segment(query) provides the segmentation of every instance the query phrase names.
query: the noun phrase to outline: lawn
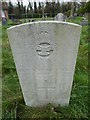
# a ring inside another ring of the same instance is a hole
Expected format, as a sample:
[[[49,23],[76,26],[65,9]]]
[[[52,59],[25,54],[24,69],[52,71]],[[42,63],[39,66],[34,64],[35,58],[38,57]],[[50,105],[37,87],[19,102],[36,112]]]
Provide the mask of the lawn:
[[[2,108],[2,78],[1,80],[2,74],[2,46],[1,48],[2,44],[2,31],[1,20],[0,22],[0,118],[1,120]]]
[[[73,118],[71,119],[77,118],[77,119],[81,118],[86,119],[88,118],[88,96],[87,98],[88,92],[88,26],[83,26],[82,29],[80,43],[76,66],[75,72],[73,85],[70,99],[70,103],[69,106],[65,107],[61,107],[60,105],[57,107],[55,107],[51,104],[49,104],[43,107],[38,108],[34,108],[26,106],[25,105],[23,98],[21,89],[18,78],[11,50],[7,34],[7,28],[11,26],[10,24],[7,25],[2,27],[2,65],[3,81],[2,85],[3,97],[2,103],[3,107],[3,113],[2,115],[4,120],[12,120],[16,119],[25,120],[35,118],[39,118],[39,120],[43,118],[46,118],[50,119],[55,118],[67,120]],[[81,19],[79,16],[78,18],[77,18],[73,20],[67,20],[75,23],[80,23]]]

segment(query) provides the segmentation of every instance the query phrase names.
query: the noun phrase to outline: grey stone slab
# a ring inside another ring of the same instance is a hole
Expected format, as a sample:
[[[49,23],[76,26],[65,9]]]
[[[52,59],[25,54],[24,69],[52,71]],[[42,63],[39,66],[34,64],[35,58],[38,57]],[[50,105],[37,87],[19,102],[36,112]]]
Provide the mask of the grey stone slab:
[[[18,75],[24,98],[26,105],[31,106],[33,107],[47,105],[45,104],[51,103],[57,106],[57,105],[61,104],[62,105],[68,105],[69,103],[72,85],[73,81],[73,77],[75,69],[76,60],[79,44],[80,36],[81,26],[76,24],[64,22],[54,21],[38,21],[40,22],[27,23],[15,26],[8,29],[8,34],[12,51]]]

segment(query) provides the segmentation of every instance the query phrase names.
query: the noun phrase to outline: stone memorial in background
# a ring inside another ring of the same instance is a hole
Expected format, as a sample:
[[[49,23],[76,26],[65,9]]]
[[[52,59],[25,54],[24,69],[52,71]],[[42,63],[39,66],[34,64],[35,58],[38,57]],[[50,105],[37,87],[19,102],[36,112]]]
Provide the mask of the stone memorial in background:
[[[81,26],[80,26],[76,24],[63,22],[55,21],[40,21],[38,22],[28,23],[15,26],[8,29],[8,33],[11,47],[14,58],[15,63],[23,94],[26,105],[34,107],[46,105],[46,104],[51,103],[55,105],[56,106],[60,104],[63,105],[68,105],[69,103],[71,90],[73,81],[73,77],[75,69],[76,60],[79,44],[80,36]]]
[[[54,20],[59,21],[66,21],[66,16],[62,13],[58,13],[54,18]]]
[[[82,20],[83,21],[79,24],[83,26],[88,25],[88,20],[87,19],[83,17]]]

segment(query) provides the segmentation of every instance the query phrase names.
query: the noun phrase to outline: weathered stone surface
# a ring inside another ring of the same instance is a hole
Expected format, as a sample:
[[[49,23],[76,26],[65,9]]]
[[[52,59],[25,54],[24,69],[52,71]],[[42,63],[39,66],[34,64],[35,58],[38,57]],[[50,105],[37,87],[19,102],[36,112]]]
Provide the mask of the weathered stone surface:
[[[55,21],[40,21],[42,22],[38,22],[28,23],[9,28],[8,31],[9,38],[16,66],[22,90],[26,105],[34,107],[39,106],[45,105],[48,103],[52,103],[56,105],[61,104],[61,105],[65,105],[69,103],[70,96],[72,85],[74,72],[75,68],[76,58],[78,50],[80,35],[81,26],[75,24],[63,22]]]

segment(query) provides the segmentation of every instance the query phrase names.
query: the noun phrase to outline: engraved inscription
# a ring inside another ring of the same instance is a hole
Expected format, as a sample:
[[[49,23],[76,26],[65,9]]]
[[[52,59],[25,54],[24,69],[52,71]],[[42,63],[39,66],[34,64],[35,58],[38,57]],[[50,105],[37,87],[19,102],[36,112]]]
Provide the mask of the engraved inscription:
[[[50,55],[51,53],[52,51],[53,53],[53,49],[50,43],[44,42],[43,42],[39,44],[36,50],[39,56],[44,57],[46,57]]]
[[[45,34],[43,33],[48,34],[48,31],[41,31],[40,34]]]

